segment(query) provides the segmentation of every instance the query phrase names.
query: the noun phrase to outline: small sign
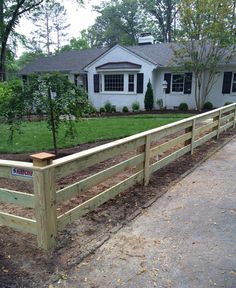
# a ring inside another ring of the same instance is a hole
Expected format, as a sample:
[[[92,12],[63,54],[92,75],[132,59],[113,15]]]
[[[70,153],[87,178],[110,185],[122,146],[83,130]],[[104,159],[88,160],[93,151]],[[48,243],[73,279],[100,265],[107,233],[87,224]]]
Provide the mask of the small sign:
[[[11,173],[14,176],[18,176],[32,178],[33,174],[33,171],[29,170],[27,170],[20,168],[12,168]]]

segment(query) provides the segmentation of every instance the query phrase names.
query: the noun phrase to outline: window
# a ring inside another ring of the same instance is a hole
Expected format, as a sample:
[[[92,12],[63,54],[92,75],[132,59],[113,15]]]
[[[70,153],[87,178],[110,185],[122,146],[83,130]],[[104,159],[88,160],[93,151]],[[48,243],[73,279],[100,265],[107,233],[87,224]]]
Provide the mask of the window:
[[[129,74],[128,77],[128,92],[134,92],[134,74]]]
[[[172,92],[183,92],[184,90],[184,74],[173,74],[172,83]]]
[[[232,88],[232,92],[236,92],[236,73],[233,74]]]
[[[122,74],[112,74],[108,75],[104,75],[104,91],[124,91],[124,75]]]

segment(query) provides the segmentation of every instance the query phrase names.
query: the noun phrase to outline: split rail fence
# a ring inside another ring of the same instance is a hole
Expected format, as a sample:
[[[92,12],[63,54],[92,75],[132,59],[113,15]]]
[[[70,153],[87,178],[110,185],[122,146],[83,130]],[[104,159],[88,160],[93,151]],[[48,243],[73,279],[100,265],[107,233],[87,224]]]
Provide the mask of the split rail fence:
[[[42,153],[32,155],[33,163],[0,160],[0,177],[33,182],[33,194],[0,188],[0,202],[12,204],[34,209],[35,217],[31,219],[0,211],[0,224],[25,232],[35,234],[37,238],[39,247],[47,250],[55,247],[58,232],[68,224],[91,211],[137,183],[148,185],[151,174],[172,162],[187,153],[192,153],[196,147],[213,138],[218,138],[221,133],[235,126],[236,108],[236,103],[157,128],[115,141],[52,161],[52,154]],[[123,180],[81,204],[58,216],[57,208],[59,204],[78,196],[106,180],[132,167],[133,173]],[[137,152],[124,161],[105,169],[60,190],[56,191],[57,180],[74,172],[80,171],[116,156],[122,155],[131,149]],[[167,151],[171,151],[169,155],[161,158],[157,156]],[[164,143],[157,143],[161,139],[167,139]],[[175,135],[171,138],[167,136]]]

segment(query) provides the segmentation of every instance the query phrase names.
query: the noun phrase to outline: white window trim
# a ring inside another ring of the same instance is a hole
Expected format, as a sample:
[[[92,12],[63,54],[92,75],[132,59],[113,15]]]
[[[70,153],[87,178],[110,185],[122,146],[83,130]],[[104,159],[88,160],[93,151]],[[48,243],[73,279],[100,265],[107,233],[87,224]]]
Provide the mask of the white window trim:
[[[101,77],[100,90],[102,94],[128,94],[132,95],[133,94],[137,94],[137,72],[131,71],[125,72],[117,71],[118,72],[111,71],[113,72],[100,73]],[[124,76],[124,90],[122,91],[106,91],[104,90],[105,86],[105,75],[114,75],[116,74],[123,74]],[[134,75],[134,91],[129,92],[128,89],[128,79],[130,74]]]
[[[171,93],[174,94],[183,95],[184,93],[185,76],[185,73],[171,73]],[[183,79],[184,77],[183,82],[183,91],[177,92],[178,91],[173,91],[173,76],[175,75],[183,75]]]

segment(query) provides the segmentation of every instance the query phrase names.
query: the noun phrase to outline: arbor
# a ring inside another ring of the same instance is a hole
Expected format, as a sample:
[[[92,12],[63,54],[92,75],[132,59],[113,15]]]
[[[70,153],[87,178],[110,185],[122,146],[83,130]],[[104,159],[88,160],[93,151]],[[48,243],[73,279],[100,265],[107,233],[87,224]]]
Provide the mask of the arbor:
[[[76,38],[74,36],[71,40],[70,38],[70,43],[64,46],[60,49],[60,53],[62,51],[81,50],[91,48],[90,43],[89,45],[89,40],[87,36],[86,30],[82,30],[81,33],[80,37]]]
[[[177,24],[178,8],[177,4],[178,4],[180,0],[140,0],[141,3],[143,8],[150,16],[153,22],[155,23],[157,30],[159,30],[159,41],[164,42],[171,42],[176,39],[175,38],[175,33]]]
[[[195,99],[198,110],[201,110],[211,89],[217,78],[219,65],[228,62],[235,52],[235,32],[233,28],[234,24],[233,25],[234,18],[232,13],[233,9],[234,1],[230,0],[182,0],[180,4],[180,16],[181,40],[177,48],[174,49],[175,57],[174,61],[180,69],[187,70],[192,72],[195,80]]]
[[[16,1],[12,0],[1,0],[0,3],[0,40],[1,44],[0,51],[0,81],[6,81],[6,68],[7,50],[9,49],[8,45],[9,43],[9,39],[13,34],[15,30],[16,25],[19,23],[19,19],[24,15],[30,11],[31,11],[40,5],[44,0],[20,0]]]

